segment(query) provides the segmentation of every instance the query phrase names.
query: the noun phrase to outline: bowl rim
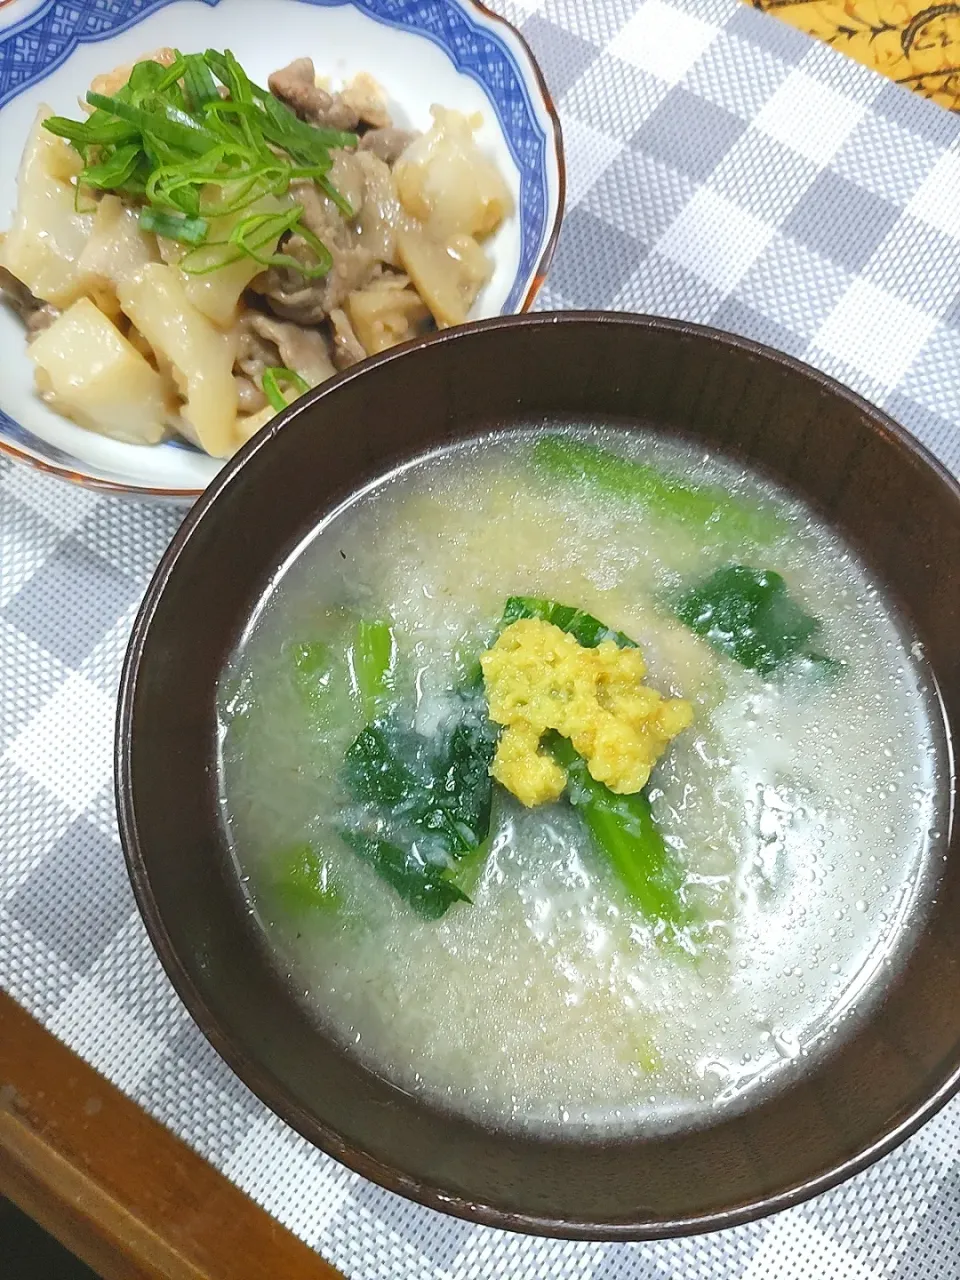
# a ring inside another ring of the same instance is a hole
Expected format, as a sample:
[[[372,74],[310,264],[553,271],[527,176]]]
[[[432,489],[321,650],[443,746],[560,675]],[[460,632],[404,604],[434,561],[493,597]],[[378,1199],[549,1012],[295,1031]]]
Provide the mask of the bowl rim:
[[[474,10],[487,19],[504,26],[526,60],[550,124],[545,146],[550,150],[551,136],[557,168],[557,199],[555,212],[538,261],[534,268],[527,291],[518,310],[507,315],[521,315],[530,311],[544,283],[557,246],[566,210],[567,175],[563,135],[559,114],[542,69],[528,41],[517,26],[479,0],[450,0],[453,4]],[[195,488],[153,486],[126,483],[80,472],[69,466],[40,458],[0,437],[0,455],[26,464],[36,471],[54,476],[83,488],[97,492],[144,499],[155,499],[192,504],[211,487]],[[37,19],[37,12],[33,11],[1,34],[5,40]],[[346,370],[328,382],[337,381],[351,370]],[[415,340],[399,345],[403,347],[416,344]],[[361,364],[365,366],[373,357],[367,357]]]
[[[461,341],[488,330],[575,324],[617,325],[705,340],[776,364],[809,380],[829,395],[840,397],[869,419],[901,456],[933,470],[960,508],[960,482],[921,442],[883,411],[835,379],[796,358],[748,338],[709,326],[643,314],[581,310],[498,316],[434,333],[373,357],[320,386],[279,415],[230,459],[189,513],[162,556],[134,622],[123,665],[117,713],[114,759],[118,822],[124,854],[135,897],[149,937],[170,980],[194,1021],[226,1063],[269,1109],[313,1145],[361,1176],[427,1207],[476,1224],[550,1238],[600,1242],[643,1241],[699,1235],[743,1225],[807,1201],[858,1174],[900,1145],[960,1092],[960,1049],[948,1075],[933,1093],[870,1144],[833,1167],[764,1196],[705,1214],[662,1221],[602,1223],[511,1211],[444,1191],[366,1155],[289,1099],[271,1074],[234,1045],[229,1032],[212,1013],[178,958],[154,898],[135,820],[131,774],[133,710],[146,640],[161,597],[185,547],[221,493],[286,424],[345,383],[396,360],[411,359],[421,347]]]

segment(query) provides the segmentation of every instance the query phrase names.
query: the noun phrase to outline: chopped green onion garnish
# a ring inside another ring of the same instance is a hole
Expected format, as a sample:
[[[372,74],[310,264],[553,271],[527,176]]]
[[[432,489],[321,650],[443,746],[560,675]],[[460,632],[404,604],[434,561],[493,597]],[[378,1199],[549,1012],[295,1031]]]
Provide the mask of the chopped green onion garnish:
[[[137,128],[125,121],[111,117],[100,111],[94,113],[85,121],[76,121],[63,117],[53,116],[46,119],[43,123],[45,128],[51,133],[66,139],[79,148],[94,145],[104,146],[114,144],[120,144],[134,140],[139,136]]]
[[[88,166],[83,170],[82,179],[83,185],[107,190],[123,189],[138,167],[141,151],[137,144],[128,144],[118,148],[102,163]]]
[[[297,372],[285,367],[272,367],[264,370],[262,381],[263,390],[271,406],[278,412],[286,408],[289,402],[280,389],[279,383],[283,381],[293,387],[299,395],[307,393],[310,389],[309,385]]]
[[[217,144],[217,138],[200,124],[170,104],[164,104],[154,111],[122,101],[116,95],[112,98],[93,92],[87,92],[86,99],[88,103],[116,115],[167,146],[192,154],[202,154]]]
[[[141,211],[139,220],[141,228],[146,231],[151,231],[162,237],[193,245],[200,245],[205,239],[209,230],[209,223],[203,218],[192,218],[165,213],[147,207]]]
[[[145,59],[135,64],[121,93],[124,98],[152,93],[161,93],[173,86],[180,77],[178,73],[182,73],[182,59],[177,59],[175,65],[168,68],[151,59]]]
[[[225,241],[210,240],[211,220],[243,213],[270,196],[283,200],[293,181],[314,181],[348,218],[354,215],[349,203],[329,180],[332,147],[357,146],[357,136],[337,130],[312,128],[278,99],[252,82],[232,53],[208,50],[203,54],[177,52],[169,68],[148,59],[135,64],[127,83],[111,96],[90,91],[85,99],[95,109],[85,122],[54,116],[43,123],[50,132],[67,140],[83,156],[84,166],[76,186],[119,193],[142,204],[141,224],[144,229],[195,247],[182,262],[183,269],[200,275],[247,256],[265,267],[286,267],[311,280],[327,274],[332,261],[327,247],[302,221],[303,205],[278,212],[256,211],[240,219]],[[316,262],[303,263],[278,249],[278,241],[289,232],[298,235],[309,247]]]
[[[297,271],[307,279],[313,279],[325,276],[332,265],[332,256],[324,243],[301,222],[297,222],[294,229],[297,235],[306,242],[313,251],[317,259],[316,265],[312,267],[305,266],[290,255],[276,254],[272,265],[286,265]],[[286,260],[281,263],[280,259]]]
[[[183,80],[185,97],[190,110],[196,112],[201,111],[208,103],[220,101],[220,96],[214,79],[202,55],[192,54],[183,58],[184,66]]]

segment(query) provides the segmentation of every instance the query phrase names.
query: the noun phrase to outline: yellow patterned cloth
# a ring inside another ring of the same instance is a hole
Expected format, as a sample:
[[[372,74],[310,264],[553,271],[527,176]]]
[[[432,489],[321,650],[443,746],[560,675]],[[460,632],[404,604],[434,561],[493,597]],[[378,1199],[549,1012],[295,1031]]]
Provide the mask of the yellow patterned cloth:
[[[876,70],[949,109],[960,112],[960,3],[925,4],[919,0],[780,0],[752,0],[755,6],[826,42],[865,65]]]

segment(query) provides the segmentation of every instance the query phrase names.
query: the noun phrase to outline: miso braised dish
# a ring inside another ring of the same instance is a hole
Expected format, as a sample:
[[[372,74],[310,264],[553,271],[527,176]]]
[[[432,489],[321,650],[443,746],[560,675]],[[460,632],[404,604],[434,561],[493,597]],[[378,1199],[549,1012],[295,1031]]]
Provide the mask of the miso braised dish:
[[[400,470],[346,504],[302,544],[268,594],[220,685],[221,795],[225,822],[253,914],[316,1020],[372,1069],[402,1087],[493,1125],[602,1132],[694,1120],[777,1082],[788,1063],[818,1051],[873,994],[917,890],[937,819],[938,746],[918,649],[852,551],[807,508],[760,477],[676,440],[589,428],[507,434],[450,448]]]

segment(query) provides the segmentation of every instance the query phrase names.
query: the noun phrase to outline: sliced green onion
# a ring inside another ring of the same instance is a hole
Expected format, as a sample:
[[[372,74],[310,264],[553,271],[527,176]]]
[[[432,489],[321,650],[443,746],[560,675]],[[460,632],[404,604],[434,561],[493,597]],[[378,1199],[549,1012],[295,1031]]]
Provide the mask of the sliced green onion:
[[[145,195],[146,184],[151,172],[151,165],[145,153],[141,150],[138,162],[133,171],[124,184],[116,189],[122,193],[141,200]]]
[[[265,267],[286,267],[311,280],[327,274],[333,261],[327,247],[303,222],[300,204],[278,212],[263,212],[265,197],[285,198],[293,181],[314,181],[348,218],[355,211],[330,180],[331,147],[357,145],[355,134],[309,126],[274,96],[251,81],[231,51],[184,54],[176,50],[170,67],[148,59],[134,65],[127,82],[111,96],[90,91],[85,98],[94,110],[85,122],[55,116],[44,122],[50,133],[64,138],[82,155],[84,168],[77,183],[78,203],[81,187],[117,192],[148,205],[140,211],[142,227],[191,246],[181,266],[199,275],[246,256]],[[278,249],[279,240],[290,231],[300,235],[317,261],[305,264]],[[240,215],[228,238],[211,241],[211,220]]]
[[[180,161],[159,166],[152,171],[146,186],[146,194],[151,204],[195,214],[199,212],[200,192],[204,186],[216,180],[217,171],[226,158],[227,148],[220,144],[204,155],[188,161]]]
[[[300,396],[311,390],[309,385],[297,372],[285,367],[269,367],[264,370],[262,378],[262,388],[271,406],[279,413],[290,404],[279,387],[279,382],[282,381],[292,386]]]
[[[244,251],[226,240],[211,241],[204,240],[185,255],[178,264],[180,268],[185,274],[199,276],[208,275],[245,257]]]
[[[203,56],[206,65],[228,90],[230,89],[229,79],[231,74],[224,54],[212,49],[208,49]]]
[[[226,86],[233,101],[239,105],[253,105],[252,85],[236,58],[229,49],[224,51],[224,64],[227,77]],[[247,140],[252,146],[255,142],[257,130],[249,119],[241,115],[240,126]]]
[[[335,138],[352,139],[352,144],[356,146],[356,135],[341,134],[337,131],[323,130],[304,124],[275,99],[271,97],[270,101],[280,107],[295,127],[304,130],[303,136],[291,135],[285,125],[275,125],[269,118],[270,112],[263,110],[252,102],[245,102],[229,99],[207,103],[203,112],[208,120],[212,117],[234,116],[245,125],[259,130],[262,135],[261,146],[267,156],[275,155],[266,145],[266,141],[285,149],[296,159],[310,165],[322,165],[325,172],[332,162],[328,153],[330,146],[341,144],[322,140],[328,135]]]
[[[126,95],[140,95],[163,92],[179,79],[183,69],[177,71],[177,64],[182,64],[182,58],[178,58],[173,65],[169,68],[153,60],[144,60],[135,64],[125,85]]]
[[[182,153],[154,135],[148,128],[142,132],[142,144],[152,168],[173,164],[181,163],[183,159]]]
[[[175,60],[167,70],[165,74],[153,88],[153,92],[159,95],[167,91],[183,79],[186,69],[186,59],[179,51],[175,51]]]
[[[74,205],[74,211],[78,214],[93,214],[97,212],[98,205],[96,200],[90,197],[89,207],[85,207],[80,203],[84,193],[90,196],[89,188],[85,187],[78,181],[75,186]]]
[[[310,151],[318,147],[326,149],[344,147],[356,147],[359,141],[358,136],[352,132],[311,125],[301,121],[289,107],[274,95],[251,84],[251,88],[275,130],[284,134],[289,141],[301,144]]]
[[[183,78],[185,94],[189,109],[195,112],[202,111],[208,103],[221,101],[214,79],[202,55],[198,54],[191,54],[184,57],[184,71]]]
[[[306,266],[295,259],[291,260],[297,264],[295,269],[307,279],[315,279],[325,276],[332,266],[332,256],[326,245],[300,221],[293,229],[297,235],[304,240],[313,251],[317,259],[317,265],[312,268]]]
[[[78,146],[122,144],[139,137],[137,128],[125,121],[109,117],[105,112],[95,112],[85,121],[75,121],[65,117],[52,116],[43,121],[43,127],[51,133],[64,138]]]
[[[147,207],[141,210],[139,222],[142,229],[162,237],[193,245],[200,245],[205,239],[209,230],[209,224],[205,219],[184,217],[166,213]]]
[[[299,206],[284,213],[253,215],[239,223],[227,240],[206,242],[189,252],[179,264],[182,270],[191,275],[204,275],[239,260],[242,256],[250,256],[263,266],[286,265],[293,260],[282,254],[261,255],[258,251],[271,244],[275,245],[282,235],[294,225],[301,210]]]
[[[235,176],[229,179],[217,178],[208,183],[208,187],[221,186],[232,190],[232,194],[217,201],[206,200],[201,197],[201,211],[203,215],[212,218],[222,217],[241,211],[268,195],[284,195],[290,182],[279,167],[265,166],[246,175]]]
[[[226,49],[223,56],[225,69],[228,77],[226,84],[231,96],[236,103],[252,103],[254,98],[252,83],[231,50]]]
[[[121,100],[115,96],[111,98],[91,91],[86,94],[86,102],[137,126],[144,133],[148,133],[169,147],[178,147],[193,154],[202,154],[218,144],[218,138],[186,114],[169,104],[158,111],[150,111]]]
[[[301,121],[288,107],[271,95],[267,95],[260,101],[263,108],[261,123],[263,135],[270,141],[288,151],[294,159],[307,164],[322,162],[331,147],[356,147],[358,143],[357,135],[335,130],[318,128]]]
[[[257,158],[244,148],[220,147],[192,164],[168,165],[154,171],[147,185],[147,196],[153,205],[214,218],[241,211],[268,194],[285,195],[289,187],[291,168],[271,155],[271,163],[248,166]],[[219,173],[228,155],[235,160],[237,165]],[[218,200],[210,195],[210,188],[220,188],[223,196]]]
[[[107,190],[114,190],[125,186],[137,169],[142,153],[139,144],[130,144],[118,148],[99,164],[87,166],[80,175],[80,183],[89,187]]]
[[[280,199],[287,196],[289,191],[289,175],[281,168],[264,167],[261,171],[254,171],[246,177],[240,187],[233,184],[229,187],[224,186],[221,201],[204,201],[204,213],[209,210],[209,216],[221,217],[236,213],[257,203],[268,195]]]
[[[287,267],[298,272],[307,279],[314,279],[326,275],[332,264],[331,255],[322,242],[298,222],[304,210],[302,205],[296,205],[284,213],[272,214],[268,213],[254,214],[238,223],[233,229],[229,237],[230,241],[255,261],[266,267]],[[291,255],[278,251],[265,254],[260,251],[266,243],[277,240],[289,230],[295,230],[310,246],[317,257],[317,265],[310,267]]]

